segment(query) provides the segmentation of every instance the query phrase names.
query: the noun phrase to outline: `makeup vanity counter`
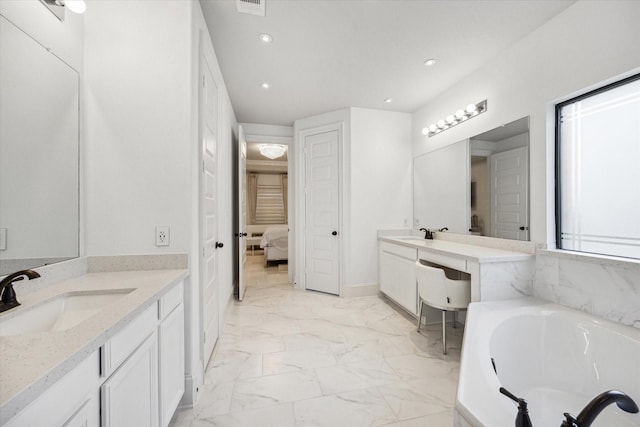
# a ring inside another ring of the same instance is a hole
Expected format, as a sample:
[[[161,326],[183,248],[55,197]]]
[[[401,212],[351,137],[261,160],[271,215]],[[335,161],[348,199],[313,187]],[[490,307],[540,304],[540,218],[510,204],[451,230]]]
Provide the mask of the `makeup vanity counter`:
[[[115,418],[108,422],[109,408],[105,408],[106,399],[103,395],[114,391],[110,380],[130,362],[127,358],[146,345],[149,363],[154,371],[147,381],[152,387],[157,387],[158,358],[163,362],[162,341],[163,327],[169,325],[176,334],[172,338],[175,354],[163,360],[174,360],[182,378],[175,378],[170,381],[181,383],[180,397],[184,389],[183,325],[184,320],[183,301],[183,281],[188,275],[188,270],[156,270],[152,271],[135,271],[90,273],[52,285],[19,298],[21,306],[3,313],[0,317],[0,419],[0,425],[15,424],[12,419],[17,414],[23,418],[18,424],[34,418],[25,415],[50,391],[64,392],[64,398],[58,396],[60,406],[70,400],[66,389],[57,390],[56,386],[78,371],[76,380],[66,388],[91,387],[79,384],[95,381],[85,402],[71,417],[76,421],[77,415],[95,395],[100,400],[102,415],[89,415],[91,421],[101,416],[100,424],[115,425]],[[26,310],[63,295],[83,295],[88,293],[119,295],[116,300],[108,303],[94,314],[72,327],[57,331],[28,331],[8,336],[8,326],[2,331],[3,321],[8,320],[21,310]],[[162,407],[158,415],[158,401],[150,396],[156,414],[150,414],[156,422],[163,418]],[[46,419],[52,425],[57,423],[50,413]],[[133,398],[143,401],[143,397],[136,396]]]
[[[530,242],[515,243],[499,239],[477,238],[477,236],[459,236],[460,239],[466,239],[465,243],[437,238],[430,240],[411,235],[386,235],[380,232],[378,238],[379,276],[380,290],[411,313],[417,315],[418,306],[415,270],[415,261],[422,260],[466,273],[471,277],[471,301],[501,300],[531,295],[535,268],[535,258],[532,247],[527,251],[512,249],[508,246],[527,248]],[[485,244],[472,244],[468,242],[476,242]]]

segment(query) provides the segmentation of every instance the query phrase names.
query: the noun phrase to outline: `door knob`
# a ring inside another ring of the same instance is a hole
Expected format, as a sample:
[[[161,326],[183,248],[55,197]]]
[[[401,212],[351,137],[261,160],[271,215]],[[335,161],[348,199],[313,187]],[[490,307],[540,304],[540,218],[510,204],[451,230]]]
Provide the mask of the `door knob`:
[[[331,234],[334,236],[335,236],[339,233],[337,231],[333,231]]]
[[[241,233],[242,238],[243,237],[246,237],[248,235],[245,231],[245,233]]]
[[[524,226],[520,226],[519,229],[522,230],[528,230],[528,227]]]
[[[223,243],[219,242],[216,242],[215,244],[215,248],[222,248],[224,246]]]

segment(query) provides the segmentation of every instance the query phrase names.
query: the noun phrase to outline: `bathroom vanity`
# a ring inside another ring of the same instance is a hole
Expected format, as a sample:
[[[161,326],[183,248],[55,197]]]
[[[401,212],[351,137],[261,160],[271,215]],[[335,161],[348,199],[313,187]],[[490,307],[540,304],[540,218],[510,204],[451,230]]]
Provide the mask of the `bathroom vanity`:
[[[20,298],[22,306],[0,315],[0,425],[7,426],[111,426],[132,425],[167,426],[184,393],[184,327],[183,282],[187,275],[187,270],[142,271],[91,273],[50,286]],[[44,320],[46,308],[64,299],[64,308],[59,309],[50,321]],[[88,317],[81,312],[88,310]]]
[[[529,251],[491,247],[486,244],[500,245],[499,239],[474,238],[477,236],[464,236],[465,243],[436,238],[431,240],[412,235],[388,235],[381,231],[378,238],[379,278],[380,291],[413,315],[418,316],[418,300],[415,267],[415,261],[422,260],[469,274],[471,278],[471,301],[480,301],[509,299],[531,294],[535,269],[535,258],[533,254],[533,248]],[[510,242],[504,246],[517,246]],[[476,242],[485,244],[469,244],[469,242]]]

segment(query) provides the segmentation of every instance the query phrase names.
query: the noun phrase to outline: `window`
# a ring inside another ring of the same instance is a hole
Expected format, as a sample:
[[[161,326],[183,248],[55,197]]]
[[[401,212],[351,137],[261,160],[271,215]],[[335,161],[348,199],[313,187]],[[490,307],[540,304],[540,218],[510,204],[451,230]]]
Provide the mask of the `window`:
[[[568,250],[640,259],[640,74],[626,79],[556,105],[556,225],[558,248]]]

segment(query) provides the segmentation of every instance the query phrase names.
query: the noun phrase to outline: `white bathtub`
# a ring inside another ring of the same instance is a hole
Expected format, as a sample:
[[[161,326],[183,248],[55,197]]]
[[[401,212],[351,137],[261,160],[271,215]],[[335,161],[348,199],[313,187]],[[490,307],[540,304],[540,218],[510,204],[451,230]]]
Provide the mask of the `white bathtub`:
[[[513,427],[517,411],[516,404],[498,392],[501,386],[528,401],[530,414],[534,427],[558,427],[564,419],[563,412],[569,412],[575,417],[593,397],[607,390],[616,389],[625,392],[640,406],[640,329],[609,322],[572,309],[532,298],[523,298],[515,300],[473,303],[469,306],[463,344],[460,374],[454,413],[454,425],[458,427],[476,426],[497,427]],[[592,425],[606,427],[640,426],[640,414],[628,414],[612,403],[601,413]],[[497,376],[492,366],[491,358],[495,360]]]

